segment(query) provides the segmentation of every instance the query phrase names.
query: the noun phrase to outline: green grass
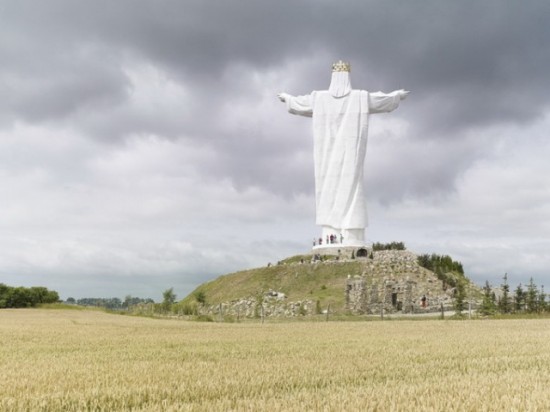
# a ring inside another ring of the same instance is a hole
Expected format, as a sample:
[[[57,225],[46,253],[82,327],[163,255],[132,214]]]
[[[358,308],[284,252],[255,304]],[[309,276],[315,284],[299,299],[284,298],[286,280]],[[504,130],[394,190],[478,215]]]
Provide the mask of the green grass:
[[[361,261],[355,261],[311,264],[305,256],[297,256],[285,260],[286,264],[277,265],[238,272],[222,276],[210,282],[204,283],[197,288],[180,303],[189,304],[195,301],[195,294],[201,290],[206,296],[207,304],[213,305],[238,299],[251,297],[259,298],[269,290],[285,293],[289,301],[308,300],[319,301],[324,309],[328,305],[341,308],[345,303],[345,282],[348,276],[361,275],[363,267]],[[295,264],[303,258],[306,263],[302,264]]]

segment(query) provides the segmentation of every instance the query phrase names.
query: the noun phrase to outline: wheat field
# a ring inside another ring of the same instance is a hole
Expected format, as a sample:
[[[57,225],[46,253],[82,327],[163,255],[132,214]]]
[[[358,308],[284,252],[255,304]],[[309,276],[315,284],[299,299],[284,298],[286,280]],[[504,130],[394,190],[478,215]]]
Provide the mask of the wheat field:
[[[525,411],[550,410],[550,320],[419,321],[248,323],[205,323],[120,316],[94,311],[46,310],[0,310],[0,411],[231,411],[251,410],[350,411],[398,411],[411,410],[434,411]]]

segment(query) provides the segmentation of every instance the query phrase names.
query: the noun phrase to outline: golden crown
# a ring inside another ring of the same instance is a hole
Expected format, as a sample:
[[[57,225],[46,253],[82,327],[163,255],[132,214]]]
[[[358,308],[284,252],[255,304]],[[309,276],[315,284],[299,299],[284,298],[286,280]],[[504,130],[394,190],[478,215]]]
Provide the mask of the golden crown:
[[[351,72],[351,67],[350,63],[341,61],[340,59],[338,62],[332,64],[332,71],[335,72]]]

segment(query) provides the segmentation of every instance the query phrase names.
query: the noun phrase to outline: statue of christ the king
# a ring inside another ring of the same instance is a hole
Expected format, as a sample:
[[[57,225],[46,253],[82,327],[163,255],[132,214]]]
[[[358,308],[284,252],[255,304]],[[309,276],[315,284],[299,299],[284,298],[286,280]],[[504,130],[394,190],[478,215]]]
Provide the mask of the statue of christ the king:
[[[364,166],[367,144],[369,114],[390,112],[397,108],[401,100],[405,99],[409,92],[402,89],[388,93],[376,92],[372,93],[362,90],[351,89],[350,76],[350,64],[340,61],[333,64],[331,83],[328,90],[314,91],[309,95],[293,96],[283,92],[278,95],[279,99],[285,103],[290,113],[312,118],[313,127],[316,206],[316,224],[322,226],[322,239],[333,238],[338,240],[343,239],[343,246],[363,246],[365,242],[365,229],[367,225],[366,202],[364,190]]]

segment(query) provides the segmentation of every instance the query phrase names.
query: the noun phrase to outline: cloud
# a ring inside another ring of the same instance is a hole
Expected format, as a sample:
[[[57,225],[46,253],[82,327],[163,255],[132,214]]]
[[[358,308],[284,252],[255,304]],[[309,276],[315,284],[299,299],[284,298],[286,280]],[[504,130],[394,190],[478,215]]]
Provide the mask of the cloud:
[[[133,138],[124,145],[112,145],[69,134],[43,135],[39,129],[21,127],[14,133],[0,135],[3,168],[0,174],[2,205],[0,245],[3,252],[0,258],[3,280],[14,284],[36,282],[73,295],[79,287],[81,296],[92,283],[97,293],[109,291],[110,285],[126,283],[127,290],[118,289],[118,294],[135,294],[144,290],[133,287],[131,279],[149,277],[152,297],[158,297],[159,292],[152,285],[171,283],[187,291],[201,279],[207,279],[216,274],[275,261],[281,246],[262,247],[263,239],[276,245],[287,236],[277,226],[287,221],[290,229],[294,219],[306,220],[313,214],[311,198],[302,197],[290,203],[261,188],[237,191],[229,179],[219,179],[200,173],[201,162],[213,154],[200,147],[190,147],[187,141],[161,139],[154,136]],[[297,243],[290,238],[290,243],[281,247],[288,252]],[[260,239],[254,231],[262,228],[266,230]],[[257,251],[263,250],[261,257],[248,251],[252,247]],[[78,288],[67,284],[71,279],[79,284]],[[104,279],[105,283],[99,288],[97,279]],[[38,159],[31,167],[29,160],[33,158]]]
[[[545,251],[550,245],[548,235],[550,227],[550,187],[547,181],[547,159],[550,154],[550,146],[546,138],[550,116],[525,129],[519,127],[511,128],[497,126],[491,133],[500,137],[492,152],[478,159],[456,180],[453,192],[440,197],[420,196],[407,196],[400,202],[395,202],[385,210],[376,209],[380,221],[377,227],[387,224],[392,232],[401,227],[401,234],[411,238],[409,244],[414,250],[449,254],[465,263],[466,271],[479,283],[488,280],[495,284],[500,284],[504,273],[508,272],[514,283],[525,282],[532,276],[540,283],[548,283],[547,260]]]
[[[44,282],[76,295],[111,290],[121,296],[159,290],[178,284],[178,295],[185,295],[195,284],[225,272],[277,260],[307,250],[315,233],[311,120],[287,114],[276,93],[304,94],[328,87],[330,64],[339,58],[352,61],[352,85],[372,91],[405,88],[413,92],[395,113],[371,117],[366,173],[372,240],[403,240],[414,248],[456,254],[476,277],[497,277],[507,269],[544,276],[548,196],[545,185],[549,104],[547,72],[550,60],[546,19],[550,6],[543,1],[509,5],[498,1],[447,3],[434,1],[398,5],[373,1],[333,3],[312,1],[259,3],[172,1],[75,2],[67,0],[0,2],[0,154],[0,274],[14,284]]]

